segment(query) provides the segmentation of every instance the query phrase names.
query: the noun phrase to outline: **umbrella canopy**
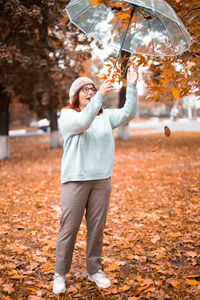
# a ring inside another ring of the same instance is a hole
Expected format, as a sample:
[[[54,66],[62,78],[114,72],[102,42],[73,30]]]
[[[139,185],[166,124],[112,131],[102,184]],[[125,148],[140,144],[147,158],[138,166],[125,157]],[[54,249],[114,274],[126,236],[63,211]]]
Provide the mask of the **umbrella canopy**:
[[[119,50],[119,54],[123,50],[133,54],[136,53],[157,56],[173,56],[180,55],[185,51],[190,50],[191,38],[189,34],[181,21],[175,13],[171,6],[163,0],[134,0],[112,1],[110,7],[108,7],[104,4],[92,5],[90,0],[71,0],[66,9],[66,10],[71,21],[74,24],[86,34],[103,44],[106,44],[114,48]]]

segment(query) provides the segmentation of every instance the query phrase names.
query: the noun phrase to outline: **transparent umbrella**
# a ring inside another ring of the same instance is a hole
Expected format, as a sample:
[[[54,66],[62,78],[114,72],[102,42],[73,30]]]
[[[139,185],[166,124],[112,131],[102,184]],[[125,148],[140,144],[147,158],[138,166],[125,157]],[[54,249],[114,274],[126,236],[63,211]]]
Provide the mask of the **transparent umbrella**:
[[[111,1],[108,8],[105,3],[95,5],[94,1],[86,0],[71,0],[66,9],[71,22],[74,24],[86,34],[103,44],[106,44],[118,50],[118,60],[122,50],[129,52],[132,54],[143,54],[153,56],[177,56],[190,49],[191,38],[187,30],[170,5],[163,0],[135,0]]]

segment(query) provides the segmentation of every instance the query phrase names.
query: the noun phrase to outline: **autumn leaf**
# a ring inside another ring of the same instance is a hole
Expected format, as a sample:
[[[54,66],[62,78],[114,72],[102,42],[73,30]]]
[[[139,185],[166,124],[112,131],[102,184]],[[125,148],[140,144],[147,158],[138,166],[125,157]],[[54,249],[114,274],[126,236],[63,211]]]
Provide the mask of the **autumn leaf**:
[[[164,130],[165,134],[166,137],[170,137],[171,133],[171,132],[168,126],[164,126]]]
[[[177,88],[173,88],[172,91],[172,93],[175,99],[178,100],[180,96],[180,90]]]
[[[166,282],[176,288],[177,288],[177,287],[179,284],[178,280],[173,278],[169,278],[169,280],[168,278]]]
[[[131,287],[131,286],[125,284],[119,288],[120,293],[121,292],[125,292],[128,291]]]
[[[46,263],[42,265],[42,272],[50,271],[54,269],[54,266],[50,263]]]
[[[94,6],[96,6],[104,3],[106,1],[102,0],[92,0],[90,3]]]
[[[197,256],[198,255],[197,252],[191,251],[187,251],[186,250],[185,255],[189,257],[193,257],[193,258]]]
[[[200,285],[200,281],[194,280],[187,280],[188,284],[191,285]]]
[[[137,291],[141,291],[144,290],[148,288],[148,285],[146,285],[136,288],[139,290]]]
[[[179,232],[170,232],[169,235],[170,236],[174,238],[176,238],[181,236],[183,235]]]
[[[20,248],[22,247],[15,246],[14,245],[13,250],[19,254],[20,254],[24,253],[24,249]]]
[[[41,300],[44,299],[38,296],[31,295],[26,299],[31,300]]]
[[[4,284],[3,286],[3,290],[9,294],[11,294],[15,291],[13,287],[13,284]]]
[[[113,263],[109,265],[107,269],[110,271],[120,271],[120,267],[114,262]]]
[[[160,236],[159,235],[155,235],[155,236],[151,238],[151,242],[153,243],[157,243],[160,239]]]

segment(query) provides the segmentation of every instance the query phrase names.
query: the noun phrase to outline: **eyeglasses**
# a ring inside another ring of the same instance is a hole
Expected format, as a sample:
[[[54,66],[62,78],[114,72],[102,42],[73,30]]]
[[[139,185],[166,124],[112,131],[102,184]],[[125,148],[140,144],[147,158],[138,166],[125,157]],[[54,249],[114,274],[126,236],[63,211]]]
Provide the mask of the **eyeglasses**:
[[[84,87],[81,89],[84,93],[88,93],[90,91],[95,94],[97,93],[97,92],[96,88],[92,88]]]

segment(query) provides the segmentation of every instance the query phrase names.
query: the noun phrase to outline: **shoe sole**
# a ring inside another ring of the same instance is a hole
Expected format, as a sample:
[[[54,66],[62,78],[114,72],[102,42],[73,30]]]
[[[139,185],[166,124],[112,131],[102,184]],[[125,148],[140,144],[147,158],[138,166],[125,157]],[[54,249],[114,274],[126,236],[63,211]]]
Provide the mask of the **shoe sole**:
[[[54,294],[58,294],[57,295],[61,294],[61,297],[63,293],[64,295],[66,291],[66,287],[65,289],[61,291],[57,291],[53,289]]]

